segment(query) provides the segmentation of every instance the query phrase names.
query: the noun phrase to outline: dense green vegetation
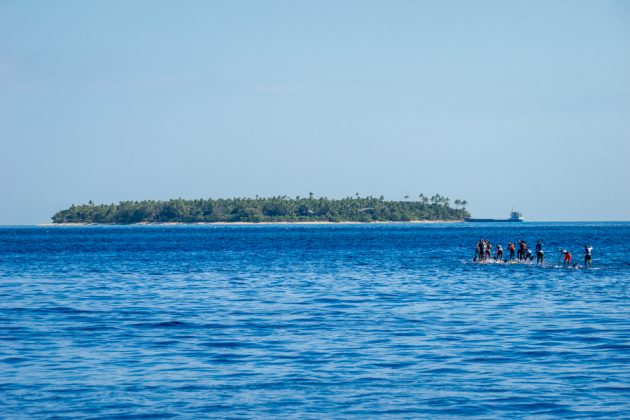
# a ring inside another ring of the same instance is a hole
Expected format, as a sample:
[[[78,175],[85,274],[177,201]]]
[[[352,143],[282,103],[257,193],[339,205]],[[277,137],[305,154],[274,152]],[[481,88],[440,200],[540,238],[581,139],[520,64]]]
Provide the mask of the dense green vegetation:
[[[93,204],[73,205],[69,208],[58,212],[52,217],[53,223],[85,223],[118,224],[178,222],[190,223],[199,222],[297,222],[320,221],[340,222],[347,221],[367,222],[380,221],[445,220],[461,220],[470,215],[465,208],[466,201],[455,200],[452,208],[449,199],[438,194],[428,198],[421,194],[416,201],[409,200],[408,196],[402,201],[389,201],[381,198],[356,196],[340,199],[315,198],[312,193],[307,197],[290,198],[285,196],[266,198],[200,199],[196,200],[175,199],[167,201],[124,201],[117,204]]]

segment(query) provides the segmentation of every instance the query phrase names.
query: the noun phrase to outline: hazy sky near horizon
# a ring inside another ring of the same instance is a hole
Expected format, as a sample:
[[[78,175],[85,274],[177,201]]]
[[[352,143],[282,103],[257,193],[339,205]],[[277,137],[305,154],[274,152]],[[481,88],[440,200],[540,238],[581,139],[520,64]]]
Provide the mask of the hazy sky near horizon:
[[[528,220],[630,220],[630,1],[196,1],[0,1],[0,198],[0,224],[46,223],[56,210],[89,200],[108,203],[123,200],[317,194],[332,197],[381,194],[390,199],[436,193],[467,200],[476,217],[506,217],[512,208],[522,211]]]

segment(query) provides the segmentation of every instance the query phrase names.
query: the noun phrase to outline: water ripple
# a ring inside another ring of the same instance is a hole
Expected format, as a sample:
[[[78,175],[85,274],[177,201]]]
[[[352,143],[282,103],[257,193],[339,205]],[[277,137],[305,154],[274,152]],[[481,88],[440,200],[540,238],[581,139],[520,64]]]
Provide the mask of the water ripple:
[[[550,417],[630,418],[630,247],[630,224],[526,224],[517,226],[479,225],[236,226],[172,227],[0,228],[0,418],[76,417],[93,418],[200,417],[286,417],[303,418]],[[564,270],[551,260],[546,268],[520,264],[471,264],[472,248],[479,236],[501,241],[544,238],[548,250],[570,247],[576,256],[587,239],[595,248],[596,270]]]

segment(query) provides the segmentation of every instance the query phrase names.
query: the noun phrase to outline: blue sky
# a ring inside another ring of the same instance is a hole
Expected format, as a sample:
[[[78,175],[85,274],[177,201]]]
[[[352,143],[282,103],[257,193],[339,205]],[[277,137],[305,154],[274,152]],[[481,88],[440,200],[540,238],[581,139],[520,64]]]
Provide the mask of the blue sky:
[[[522,211],[528,220],[630,220],[630,3],[625,1],[315,1],[94,1],[4,1],[0,1],[0,197],[0,224],[45,223],[54,212],[73,203],[150,199],[284,195],[382,195],[390,199],[436,193],[467,200],[474,217],[505,217],[513,207]]]

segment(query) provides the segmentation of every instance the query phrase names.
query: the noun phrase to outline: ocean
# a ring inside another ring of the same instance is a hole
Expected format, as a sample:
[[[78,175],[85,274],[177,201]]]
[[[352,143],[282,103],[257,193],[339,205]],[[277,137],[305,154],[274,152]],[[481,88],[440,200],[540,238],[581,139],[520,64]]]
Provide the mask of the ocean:
[[[630,418],[630,223],[402,224],[310,225],[228,225],[40,227],[0,227],[0,418],[103,418],[132,417],[294,418],[563,417]],[[473,263],[475,243],[484,237],[507,248],[507,242],[525,239],[532,248],[538,239],[545,241],[545,267],[532,264]],[[567,247],[582,266],[583,246],[593,245],[593,269],[562,269],[559,250]]]

